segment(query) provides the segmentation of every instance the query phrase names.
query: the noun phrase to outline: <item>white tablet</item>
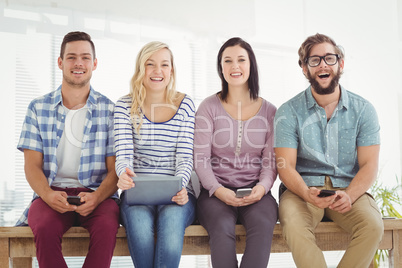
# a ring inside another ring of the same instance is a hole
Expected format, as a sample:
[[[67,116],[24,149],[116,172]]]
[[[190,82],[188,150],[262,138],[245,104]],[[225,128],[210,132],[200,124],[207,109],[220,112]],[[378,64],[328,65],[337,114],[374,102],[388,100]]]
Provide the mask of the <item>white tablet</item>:
[[[133,178],[134,184],[135,182],[135,187],[125,190],[124,197],[128,205],[159,205],[170,204],[175,203],[171,201],[172,197],[176,195],[182,188],[182,181],[181,177],[164,175],[141,175]]]

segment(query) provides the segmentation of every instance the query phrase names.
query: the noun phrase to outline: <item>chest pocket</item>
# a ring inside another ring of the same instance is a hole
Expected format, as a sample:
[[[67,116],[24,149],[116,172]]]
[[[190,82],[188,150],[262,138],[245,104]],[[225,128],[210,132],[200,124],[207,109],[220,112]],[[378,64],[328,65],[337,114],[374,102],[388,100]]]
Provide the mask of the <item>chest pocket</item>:
[[[339,132],[338,135],[339,138],[338,143],[339,152],[342,154],[354,154],[356,151],[356,139],[357,135],[356,132],[356,128],[354,127],[351,128],[341,127]]]

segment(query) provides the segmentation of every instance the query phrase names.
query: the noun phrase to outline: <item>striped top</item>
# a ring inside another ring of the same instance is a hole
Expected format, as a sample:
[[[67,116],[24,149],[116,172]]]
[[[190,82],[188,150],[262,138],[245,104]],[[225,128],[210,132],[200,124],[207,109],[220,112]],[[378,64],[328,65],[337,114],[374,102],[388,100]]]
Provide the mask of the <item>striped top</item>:
[[[187,188],[189,192],[193,193],[191,186],[189,183],[193,165],[193,145],[194,133],[195,107],[193,101],[186,95],[182,101],[175,115],[169,120],[165,122],[152,122],[144,114],[142,125],[138,134],[135,130],[130,114],[131,102],[131,97],[127,95],[120,98],[117,102],[115,108],[114,122],[115,132],[116,166],[116,171],[118,176],[125,172],[127,167],[132,170],[137,174],[155,174],[177,176],[182,177],[182,186]]]

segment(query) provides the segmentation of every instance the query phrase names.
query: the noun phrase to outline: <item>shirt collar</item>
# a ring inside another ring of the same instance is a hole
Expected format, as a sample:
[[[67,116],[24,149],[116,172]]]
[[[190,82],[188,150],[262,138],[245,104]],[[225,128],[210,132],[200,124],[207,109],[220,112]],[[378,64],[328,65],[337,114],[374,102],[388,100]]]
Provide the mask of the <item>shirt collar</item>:
[[[349,99],[346,89],[340,85],[341,95],[339,105],[339,107],[343,107],[347,110],[349,106]]]
[[[341,93],[340,99],[338,105],[338,107],[343,107],[346,109],[348,109],[349,104],[349,100],[346,89],[340,85],[339,84]],[[312,89],[310,85],[306,90],[306,96],[307,108],[310,109],[315,105],[318,105],[312,94]]]
[[[62,97],[61,90],[62,86],[60,85],[54,93],[53,98],[53,107],[56,108],[57,106],[62,104]],[[86,103],[87,107],[89,107],[93,105],[96,105],[96,101],[97,97],[91,85],[90,88],[90,92]]]

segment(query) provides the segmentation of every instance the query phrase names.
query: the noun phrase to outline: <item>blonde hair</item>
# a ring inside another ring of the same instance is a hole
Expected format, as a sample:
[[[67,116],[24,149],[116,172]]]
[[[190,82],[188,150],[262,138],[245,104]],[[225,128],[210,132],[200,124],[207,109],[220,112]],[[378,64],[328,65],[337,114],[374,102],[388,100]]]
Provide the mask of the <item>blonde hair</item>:
[[[175,68],[174,64],[173,55],[167,44],[158,41],[154,41],[147,44],[141,49],[137,56],[136,61],[135,71],[130,83],[130,94],[132,105],[131,103],[131,108],[130,113],[134,127],[134,128],[138,134],[142,125],[142,119],[143,115],[142,110],[145,100],[146,96],[146,89],[143,83],[143,81],[145,74],[145,64],[150,57],[156,52],[162,49],[166,49],[169,50],[172,69],[170,80],[168,86],[167,84],[166,102],[173,105],[176,95],[176,83]]]

